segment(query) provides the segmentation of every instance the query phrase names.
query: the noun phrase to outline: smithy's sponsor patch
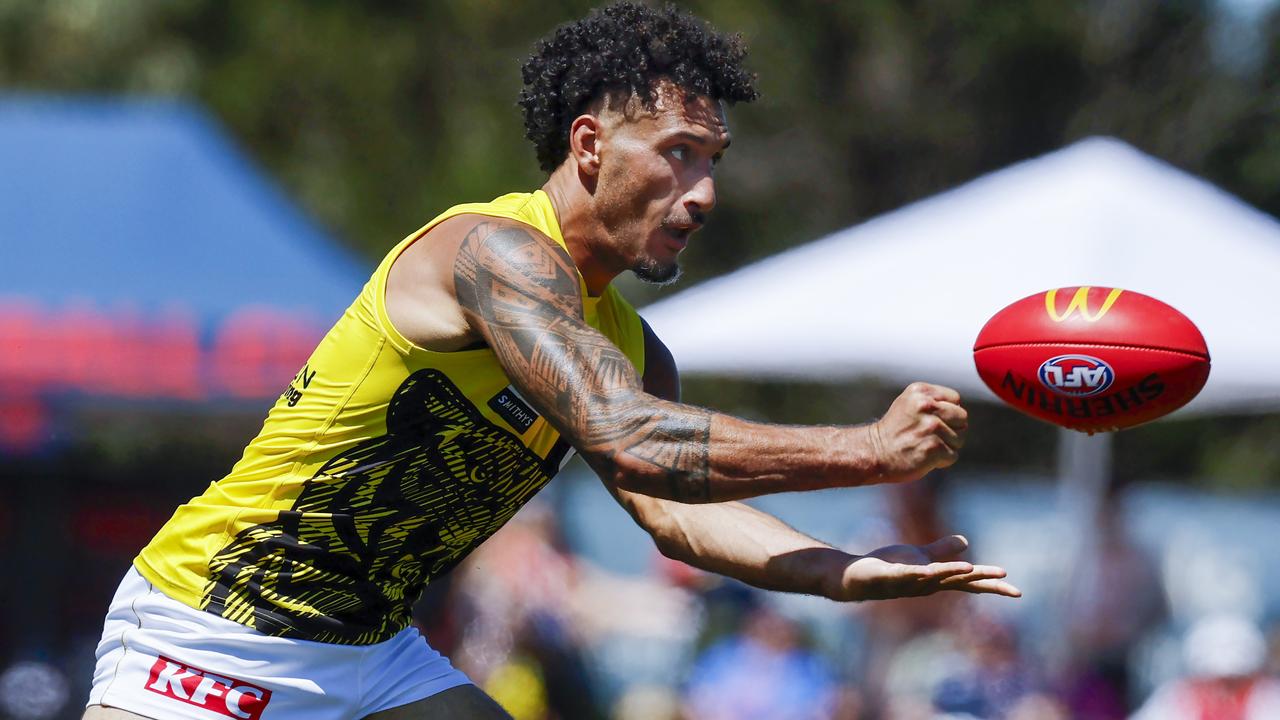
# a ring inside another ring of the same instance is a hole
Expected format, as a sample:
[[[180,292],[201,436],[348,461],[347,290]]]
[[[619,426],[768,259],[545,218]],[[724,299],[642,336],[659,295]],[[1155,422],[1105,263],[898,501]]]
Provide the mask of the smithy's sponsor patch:
[[[488,401],[488,405],[513,427],[518,432],[522,434],[526,432],[539,417],[538,413],[516,393],[513,387],[508,386]]]

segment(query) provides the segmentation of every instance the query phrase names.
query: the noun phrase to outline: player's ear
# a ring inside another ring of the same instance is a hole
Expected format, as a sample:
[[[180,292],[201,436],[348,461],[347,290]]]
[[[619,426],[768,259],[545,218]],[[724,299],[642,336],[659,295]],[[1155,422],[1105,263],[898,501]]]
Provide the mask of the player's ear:
[[[569,149],[570,157],[580,172],[593,177],[598,173],[600,164],[598,149],[600,138],[601,123],[600,118],[593,114],[584,114],[577,117],[570,126],[569,137]]]

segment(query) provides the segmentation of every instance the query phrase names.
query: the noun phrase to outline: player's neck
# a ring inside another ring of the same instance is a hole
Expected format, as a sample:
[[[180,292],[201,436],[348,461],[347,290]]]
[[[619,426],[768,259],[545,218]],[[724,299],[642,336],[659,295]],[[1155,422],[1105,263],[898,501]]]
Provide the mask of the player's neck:
[[[576,175],[576,168],[567,163],[552,173],[542,188],[547,194],[555,211],[558,223],[568,251],[584,281],[589,295],[598,296],[621,271],[615,268],[596,251],[595,244],[605,234],[591,210],[591,196]]]

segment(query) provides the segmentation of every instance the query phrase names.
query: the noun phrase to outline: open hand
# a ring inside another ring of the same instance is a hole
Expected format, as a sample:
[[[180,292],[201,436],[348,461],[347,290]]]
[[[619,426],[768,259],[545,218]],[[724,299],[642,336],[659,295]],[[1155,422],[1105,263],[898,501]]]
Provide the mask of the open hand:
[[[895,483],[916,480],[935,468],[947,467],[955,462],[964,443],[968,420],[967,412],[960,404],[960,395],[953,389],[917,381],[908,386],[894,401],[883,417],[869,427],[879,482]]]
[[[919,596],[950,590],[981,594],[996,594],[1015,598],[1021,596],[1021,591],[1002,579],[1007,575],[1003,569],[995,566],[975,565],[953,559],[967,548],[969,542],[961,535],[951,535],[924,546],[902,545],[886,546],[854,560],[845,567],[841,584],[843,595],[838,600],[861,600]]]

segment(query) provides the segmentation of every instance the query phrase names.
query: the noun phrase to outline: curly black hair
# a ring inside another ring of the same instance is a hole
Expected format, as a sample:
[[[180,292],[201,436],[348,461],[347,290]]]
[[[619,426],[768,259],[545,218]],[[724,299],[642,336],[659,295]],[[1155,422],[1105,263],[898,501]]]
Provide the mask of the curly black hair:
[[[670,4],[660,9],[625,0],[592,11],[587,17],[559,26],[550,37],[539,41],[522,67],[524,87],[520,94],[527,137],[534,143],[541,168],[549,173],[562,163],[568,152],[569,124],[593,102],[612,93],[638,96],[650,110],[656,101],[657,82],[665,77],[685,92],[731,103],[756,100],[755,75],[741,67],[747,50],[740,36],[719,34],[702,20]]]

